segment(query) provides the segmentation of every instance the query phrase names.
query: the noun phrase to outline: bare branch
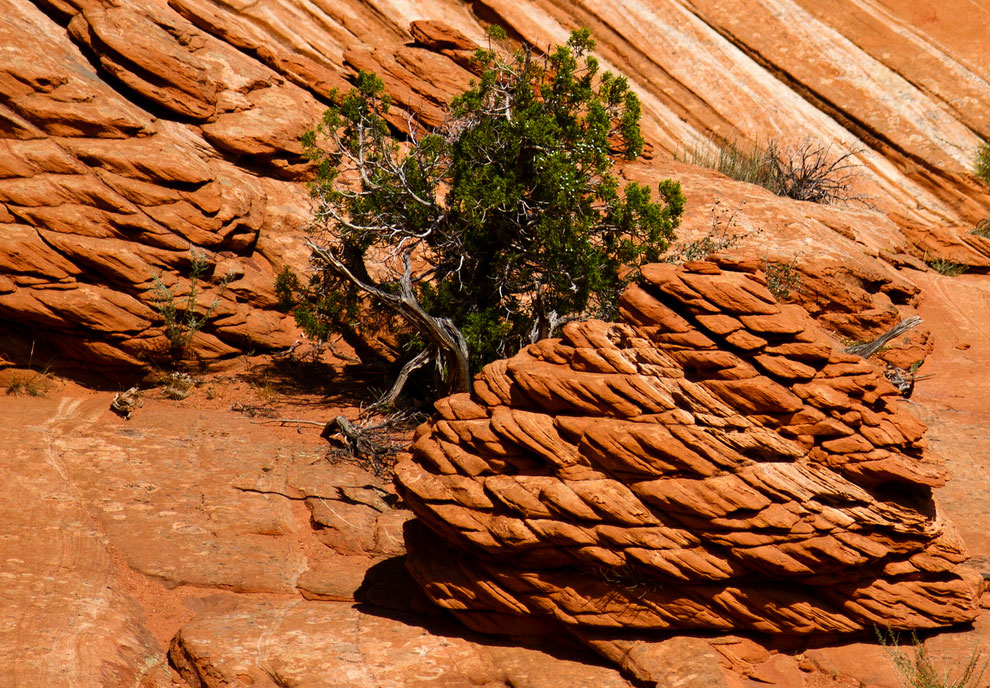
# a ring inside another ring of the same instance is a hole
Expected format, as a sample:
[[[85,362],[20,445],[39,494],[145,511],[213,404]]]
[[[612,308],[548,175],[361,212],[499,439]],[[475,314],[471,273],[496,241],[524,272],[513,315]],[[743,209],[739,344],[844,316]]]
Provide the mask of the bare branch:
[[[405,364],[400,371],[391,389],[374,404],[375,407],[386,408],[390,408],[394,406],[396,401],[404,388],[411,374],[416,370],[427,364],[433,357],[435,353],[435,349],[431,346],[424,349],[412,359]]]
[[[877,338],[870,342],[850,346],[843,350],[843,353],[856,355],[868,358],[878,351],[890,341],[918,325],[922,323],[922,318],[918,316],[913,316],[902,321]]]
[[[468,391],[470,383],[467,343],[462,334],[450,319],[432,316],[422,308],[412,288],[410,251],[405,252],[402,257],[404,271],[399,283],[400,295],[392,294],[362,280],[335,255],[327,249],[307,240],[307,245],[315,256],[328,267],[402,316],[441,351],[448,364],[448,381],[453,391]]]

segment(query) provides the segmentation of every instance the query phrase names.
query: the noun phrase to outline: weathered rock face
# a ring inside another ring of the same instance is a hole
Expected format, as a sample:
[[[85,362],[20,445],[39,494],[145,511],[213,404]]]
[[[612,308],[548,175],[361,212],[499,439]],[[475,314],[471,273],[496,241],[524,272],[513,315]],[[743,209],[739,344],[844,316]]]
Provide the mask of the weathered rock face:
[[[779,633],[850,632],[877,625],[904,629],[942,626],[972,620],[977,614],[981,575],[964,566],[965,548],[931,496],[946,479],[941,463],[926,452],[923,427],[886,379],[868,362],[842,353],[801,307],[776,304],[755,261],[723,260],[647,267],[642,286],[631,286],[622,298],[620,323],[593,321],[566,325],[561,339],[541,341],[508,360],[491,364],[477,377],[473,392],[439,401],[437,416],[419,430],[411,453],[396,467],[399,488],[419,520],[406,525],[410,570],[429,596],[477,629],[492,631],[551,621],[579,628],[684,628],[747,629]]]
[[[471,76],[453,61],[464,52],[464,39],[423,24],[414,29],[424,44],[405,47],[395,56],[359,52],[374,37],[396,48],[409,35],[405,30],[379,31],[382,20],[345,41],[348,67],[296,45],[273,47],[271,33],[259,37],[247,14],[234,16],[191,3],[127,2],[84,0],[42,2],[4,1],[0,32],[5,57],[0,65],[0,297],[0,348],[19,359],[52,360],[61,367],[140,368],[165,351],[164,319],[156,304],[156,276],[182,305],[189,291],[193,250],[205,257],[210,269],[198,282],[200,314],[217,302],[207,326],[190,342],[190,354],[207,361],[233,357],[244,351],[288,347],[298,335],[291,318],[275,309],[274,276],[285,264],[303,270],[308,254],[302,242],[310,208],[303,182],[310,174],[298,138],[320,118],[332,87],[348,88],[342,74],[362,68],[384,71],[397,102],[396,124],[412,114],[427,124],[440,123],[441,107]],[[332,51],[343,44],[326,36],[327,27],[316,20],[311,40]],[[285,20],[301,27],[313,19],[292,14],[300,8],[285,8]]]
[[[809,136],[839,150],[862,148],[860,189],[905,232],[917,256],[943,257],[985,272],[990,264],[990,242],[966,233],[986,213],[987,192],[967,173],[974,153],[989,125],[984,106],[990,87],[986,44],[967,35],[987,11],[958,0],[924,12],[905,0],[779,3],[657,0],[622,7],[600,3],[425,0],[417,3],[347,0],[335,3],[209,0],[3,0],[0,24],[0,221],[0,348],[26,362],[33,347],[54,351],[57,363],[135,367],[163,350],[162,321],[151,297],[156,274],[180,297],[188,290],[190,249],[203,249],[214,269],[208,280],[234,277],[211,320],[190,346],[205,361],[234,357],[242,350],[287,347],[297,335],[290,318],[277,311],[272,279],[283,265],[306,268],[302,229],[310,213],[298,136],[315,122],[333,87],[344,88],[359,68],[379,71],[395,101],[394,124],[404,126],[409,115],[428,126],[442,121],[444,104],[469,81],[468,56],[490,22],[506,25],[512,36],[542,47],[560,41],[577,24],[592,28],[604,65],[629,75],[644,104],[644,129],[658,165],[710,135],[747,143],[774,137],[789,145]],[[199,305],[204,310],[220,292],[207,281]],[[655,168],[644,171],[650,182],[665,173]],[[846,223],[825,223],[841,235]],[[722,189],[737,186],[717,178]]]
[[[422,617],[402,614],[370,615],[351,604],[308,604],[302,601],[246,601],[220,613],[205,614],[183,628],[170,645],[169,659],[192,688],[225,688],[229,686],[294,686],[316,688],[331,685],[365,688],[389,686],[463,688],[524,686],[528,688],[630,688],[630,684],[611,667],[590,665],[580,657],[558,658],[533,649],[485,644],[481,638],[463,636],[453,620],[434,622],[424,629]]]

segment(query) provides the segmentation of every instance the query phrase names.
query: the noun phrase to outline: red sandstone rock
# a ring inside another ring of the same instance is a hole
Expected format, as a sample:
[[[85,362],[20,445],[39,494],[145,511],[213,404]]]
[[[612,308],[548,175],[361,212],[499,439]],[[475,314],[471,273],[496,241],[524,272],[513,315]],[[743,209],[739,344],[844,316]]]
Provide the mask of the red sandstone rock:
[[[935,627],[972,620],[978,612],[980,575],[963,565],[965,549],[932,500],[931,487],[944,484],[942,464],[926,452],[920,425],[881,374],[860,360],[827,347],[817,324],[799,308],[778,305],[756,274],[697,263],[643,269],[644,283],[623,297],[624,323],[583,322],[565,325],[561,339],[538,343],[509,360],[490,365],[478,377],[474,396],[458,395],[437,405],[439,415],[419,432],[411,454],[396,467],[397,483],[419,520],[407,524],[408,566],[429,597],[480,630],[498,630],[486,617],[549,617],[572,628],[681,628],[748,629],[780,633],[849,632],[880,625],[896,628]],[[734,352],[731,335],[756,328],[775,353],[705,366],[685,355],[693,344],[709,354]],[[730,331],[710,311],[713,303],[743,328]],[[672,339],[660,321],[688,330]],[[749,377],[737,376],[740,365],[751,365]],[[792,384],[796,370],[807,382]]]
[[[277,600],[310,609],[308,600],[335,600],[350,608],[370,566],[402,550],[401,525],[410,513],[391,507],[392,486],[353,465],[327,463],[317,431],[302,435],[260,423],[229,410],[232,403],[251,404],[248,386],[226,399],[207,400],[201,388],[183,403],[162,398],[156,389],[143,392],[143,406],[126,422],[109,412],[111,394],[43,380],[47,397],[0,395],[0,439],[7,449],[0,457],[0,469],[6,477],[0,489],[0,577],[7,592],[0,601],[0,655],[6,662],[6,675],[19,685],[172,687],[166,654],[170,639],[194,616],[222,613],[234,598]],[[316,405],[292,412],[319,418]],[[0,370],[0,389],[5,389],[13,372]],[[335,631],[329,630],[315,642],[328,642]],[[366,618],[356,614],[345,617],[350,624]],[[434,637],[418,630],[410,640]],[[231,383],[215,380],[219,394]],[[325,675],[312,674],[311,681],[325,681]]]
[[[911,287],[878,264],[877,256],[901,266],[918,266],[925,255],[985,267],[990,245],[968,234],[988,198],[966,173],[987,118],[981,107],[986,82],[973,67],[987,62],[980,44],[951,33],[961,9],[923,17],[902,1],[875,7],[853,0],[822,6],[800,2],[770,14],[758,3],[730,8],[715,2],[696,2],[688,14],[649,2],[621,12],[602,6],[547,3],[538,7],[493,0],[470,8],[433,1],[410,7],[349,1],[332,5],[264,0],[246,5],[225,0],[121,3],[104,0],[10,0],[0,29],[7,51],[0,73],[0,144],[6,147],[0,169],[0,227],[21,237],[0,250],[0,310],[11,325],[10,346],[29,348],[31,341],[57,343],[62,359],[134,365],[163,346],[156,319],[147,317],[137,336],[115,337],[118,321],[113,309],[101,314],[96,328],[83,328],[63,315],[44,314],[34,293],[82,283],[127,295],[148,305],[148,281],[158,272],[180,274],[190,246],[226,253],[254,278],[229,290],[224,307],[243,323],[263,312],[263,334],[241,326],[213,327],[193,347],[200,357],[224,357],[242,345],[273,347],[293,342],[292,324],[275,312],[271,281],[283,264],[305,267],[300,231],[309,212],[304,188],[276,181],[305,176],[297,136],[314,122],[331,88],[344,89],[358,66],[383,71],[396,102],[395,125],[405,126],[407,113],[434,125],[443,118],[442,104],[467,83],[470,50],[485,42],[480,18],[507,25],[511,33],[541,47],[560,40],[575,22],[592,27],[606,65],[628,74],[644,100],[644,129],[657,153],[647,167],[631,166],[629,175],[651,181],[668,174],[667,153],[684,150],[709,133],[742,141],[761,141],[772,131],[787,144],[809,135],[841,148],[865,145],[862,188],[884,212],[903,220],[900,229],[870,212],[812,208],[763,198],[742,213],[748,226],[772,233],[771,258],[815,253],[815,261],[801,261],[806,284],[799,298],[825,325],[852,339],[864,339],[897,319],[896,307],[915,299]],[[706,214],[713,198],[759,200],[761,193],[710,174],[683,174],[693,207]],[[918,360],[931,346],[921,339],[906,355],[888,354],[899,366]],[[30,243],[35,267],[27,270],[19,247]],[[105,256],[129,254],[125,265],[115,266]],[[685,222],[685,236],[708,223]],[[800,228],[813,228],[814,247]]]
[[[5,592],[0,600],[0,656],[5,666],[5,681],[12,685],[88,686],[128,685],[146,688],[168,688],[168,669],[151,633],[145,628],[142,610],[117,578],[114,564],[105,546],[104,534],[78,499],[76,488],[55,453],[49,456],[24,436],[5,429],[1,436],[6,446],[0,462],[5,477],[0,509],[0,536],[2,559],[0,574]]]
[[[519,688],[552,688],[563,685],[579,688],[626,688],[630,685],[615,669],[583,663],[575,656],[553,656],[537,649],[482,644],[448,622],[435,619],[424,627],[422,616],[366,614],[350,604],[296,601],[261,601],[240,603],[227,611],[204,615],[186,626],[174,640],[169,653],[171,662],[192,688],[216,688],[233,685],[351,686],[357,688],[387,686],[439,686],[457,688],[480,686],[515,686]]]

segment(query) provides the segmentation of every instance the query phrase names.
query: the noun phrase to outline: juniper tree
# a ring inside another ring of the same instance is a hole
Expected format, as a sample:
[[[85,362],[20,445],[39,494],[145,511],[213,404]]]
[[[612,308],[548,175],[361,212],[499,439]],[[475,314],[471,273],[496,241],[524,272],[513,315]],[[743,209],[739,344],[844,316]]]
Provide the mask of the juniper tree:
[[[317,127],[303,136],[305,153],[316,163],[316,176],[310,187],[316,206],[309,237],[314,274],[305,288],[286,273],[279,282],[280,294],[295,305],[296,320],[313,336],[321,337],[356,320],[361,302],[399,314],[411,328],[413,350],[383,402],[392,403],[413,370],[433,362],[440,377],[439,393],[468,390],[472,369],[553,333],[566,320],[592,315],[612,317],[621,291],[642,264],[658,260],[672,238],[685,204],[678,182],[660,181],[656,201],[648,187],[634,182],[622,188],[612,172],[613,157],[635,158],[641,154],[640,102],[623,77],[600,71],[588,30],[575,31],[566,43],[541,56],[530,49],[507,51],[498,46],[505,33],[491,31],[491,44],[474,55],[479,78],[450,104],[448,121],[436,131],[424,132],[411,123],[400,139],[385,120],[391,103],[378,76],[361,71],[351,92],[333,95],[338,105],[327,110]]]

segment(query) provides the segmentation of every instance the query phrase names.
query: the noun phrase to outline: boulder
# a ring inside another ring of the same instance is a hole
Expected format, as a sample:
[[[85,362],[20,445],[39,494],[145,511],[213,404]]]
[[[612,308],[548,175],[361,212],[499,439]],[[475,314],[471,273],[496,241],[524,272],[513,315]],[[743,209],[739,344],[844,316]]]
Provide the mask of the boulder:
[[[531,619],[578,629],[684,629],[749,630],[783,634],[853,632],[880,626],[896,629],[934,628],[970,621],[978,615],[981,575],[965,565],[966,549],[931,494],[947,480],[942,462],[927,451],[923,425],[877,368],[845,353],[801,307],[777,304],[755,263],[716,257],[710,261],[644,267],[642,284],[631,286],[622,297],[619,322],[584,321],[566,324],[559,339],[539,341],[512,358],[488,365],[476,378],[473,392],[443,399],[396,468],[397,486],[418,519],[406,524],[407,566],[428,596],[476,629],[495,632]],[[735,345],[743,333],[752,343]]]

